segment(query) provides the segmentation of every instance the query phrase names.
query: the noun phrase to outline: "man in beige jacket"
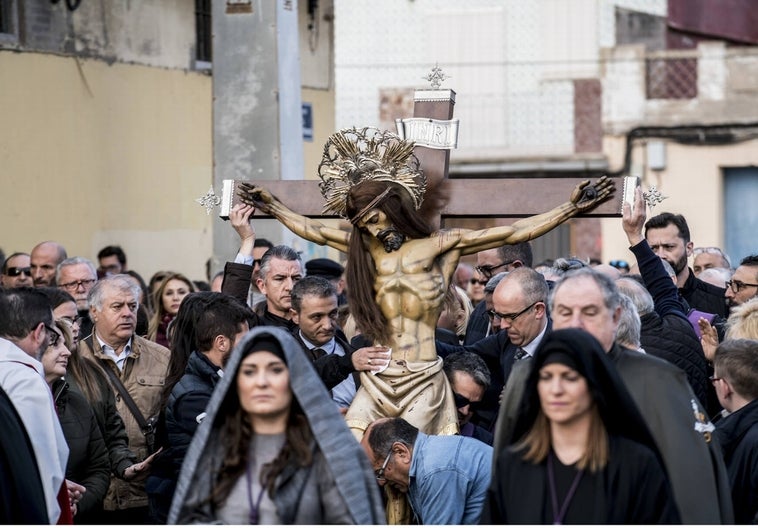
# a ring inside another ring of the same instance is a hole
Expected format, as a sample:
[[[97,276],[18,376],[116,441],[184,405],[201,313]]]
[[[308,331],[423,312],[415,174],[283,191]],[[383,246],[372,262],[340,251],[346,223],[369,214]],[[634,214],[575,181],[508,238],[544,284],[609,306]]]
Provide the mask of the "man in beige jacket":
[[[116,396],[117,410],[123,419],[129,439],[129,446],[140,461],[148,457],[147,438],[123,396],[123,391],[110,379],[117,377],[133,400],[144,419],[157,418],[169,360],[169,349],[134,334],[141,289],[130,276],[121,274],[100,279],[92,288],[88,297],[90,315],[94,324],[92,334],[79,342],[79,353],[94,360],[104,370]],[[146,524],[148,509],[148,501],[143,480],[129,482],[113,477],[104,504],[104,523],[125,524]]]

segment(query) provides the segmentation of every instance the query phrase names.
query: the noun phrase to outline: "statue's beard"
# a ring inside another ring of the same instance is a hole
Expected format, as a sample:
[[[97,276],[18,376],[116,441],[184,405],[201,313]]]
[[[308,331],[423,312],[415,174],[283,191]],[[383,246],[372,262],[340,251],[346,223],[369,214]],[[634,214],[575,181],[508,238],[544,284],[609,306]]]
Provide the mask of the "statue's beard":
[[[383,243],[386,252],[390,252],[398,250],[404,242],[405,237],[393,227],[390,227],[381,231],[377,234],[377,238]]]

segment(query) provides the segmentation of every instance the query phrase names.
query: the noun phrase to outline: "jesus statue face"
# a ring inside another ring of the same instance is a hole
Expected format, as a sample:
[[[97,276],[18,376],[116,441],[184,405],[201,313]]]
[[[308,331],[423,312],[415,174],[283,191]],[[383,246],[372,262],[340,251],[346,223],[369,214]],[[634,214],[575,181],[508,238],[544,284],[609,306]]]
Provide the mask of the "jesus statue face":
[[[375,208],[368,211],[356,224],[359,229],[371,235],[379,240],[384,246],[386,252],[390,252],[398,250],[404,241],[405,237],[394,227],[384,211],[378,208]]]

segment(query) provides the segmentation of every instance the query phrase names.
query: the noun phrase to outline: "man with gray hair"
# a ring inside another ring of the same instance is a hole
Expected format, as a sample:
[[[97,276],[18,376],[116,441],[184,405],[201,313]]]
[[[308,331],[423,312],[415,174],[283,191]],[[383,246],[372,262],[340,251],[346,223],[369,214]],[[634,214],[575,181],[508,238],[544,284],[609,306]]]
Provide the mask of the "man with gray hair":
[[[623,293],[620,294],[622,311],[621,311],[618,329],[616,333],[616,342],[627,349],[645,352],[640,343],[640,334],[641,324],[639,315],[632,299]]]
[[[93,262],[83,257],[76,256],[64,260],[57,266],[55,279],[58,288],[64,290],[73,297],[77,306],[77,311],[81,320],[78,336],[83,338],[90,335],[92,328],[92,322],[89,316],[88,296],[92,287],[96,282],[98,277],[96,268]]]
[[[720,447],[712,441],[713,425],[692,391],[682,370],[656,357],[624,348],[615,341],[621,310],[620,293],[611,279],[589,267],[570,272],[557,282],[550,296],[549,305],[554,329],[581,328],[592,334],[600,343],[615,365],[648,426],[659,449],[670,479],[676,502],[684,524],[707,524],[732,523],[733,518],[728,482]]]
[[[124,422],[129,441],[129,448],[137,455],[137,461],[142,461],[151,453],[150,442],[150,419],[158,416],[170,356],[169,349],[135,334],[137,315],[141,289],[131,275],[119,274],[101,279],[91,288],[88,300],[90,315],[94,324],[92,334],[80,341],[78,347],[80,355],[91,359],[103,369],[116,396],[117,409]],[[103,523],[123,524],[142,524],[147,522],[148,510],[148,501],[143,480],[125,481],[114,476],[104,502]]]
[[[292,307],[291,294],[294,284],[304,276],[304,267],[299,253],[294,249],[285,245],[279,245],[271,248],[264,253],[261,259],[259,275],[256,281],[259,291],[266,297],[265,302],[254,308],[257,316],[257,322],[250,325],[280,326],[294,333],[298,330],[297,324],[292,321],[292,315],[290,311]],[[227,264],[221,291],[230,294],[246,305],[251,276],[251,269],[243,264]]]

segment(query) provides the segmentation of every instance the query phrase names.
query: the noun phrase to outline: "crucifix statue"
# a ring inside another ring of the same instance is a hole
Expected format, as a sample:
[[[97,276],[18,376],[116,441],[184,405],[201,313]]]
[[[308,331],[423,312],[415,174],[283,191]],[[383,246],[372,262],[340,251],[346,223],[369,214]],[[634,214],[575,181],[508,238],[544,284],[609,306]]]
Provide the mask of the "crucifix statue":
[[[531,240],[547,232],[577,214],[591,209],[610,198],[615,186],[609,178],[602,177],[592,186],[588,180],[577,185],[566,202],[547,212],[520,220],[511,225],[478,230],[452,228],[435,230],[425,217],[425,209],[438,209],[440,187],[430,187],[414,153],[414,142],[402,139],[392,133],[369,128],[341,130],[332,135],[326,145],[319,171],[321,192],[325,200],[323,211],[349,220],[353,227],[351,231],[336,229],[291,210],[265,188],[246,182],[238,182],[240,199],[278,220],[300,237],[347,253],[348,304],[360,331],[370,343],[391,348],[391,362],[381,372],[361,373],[361,385],[346,415],[346,421],[358,438],[376,418],[401,416],[427,434],[457,434],[456,410],[451,389],[442,371],[442,360],[436,355],[435,330],[443,299],[461,256],[504,245]]]

